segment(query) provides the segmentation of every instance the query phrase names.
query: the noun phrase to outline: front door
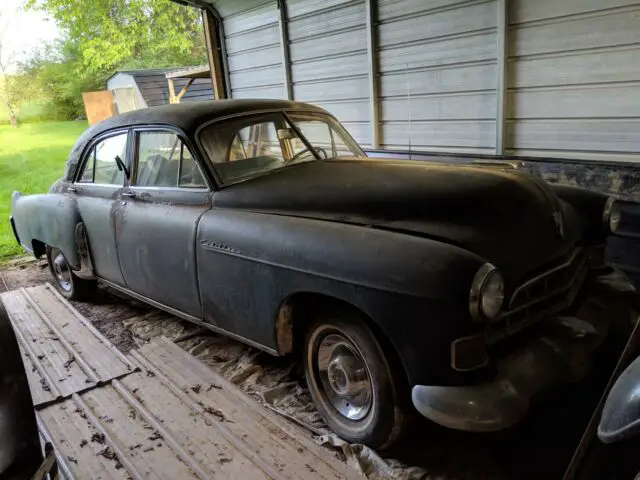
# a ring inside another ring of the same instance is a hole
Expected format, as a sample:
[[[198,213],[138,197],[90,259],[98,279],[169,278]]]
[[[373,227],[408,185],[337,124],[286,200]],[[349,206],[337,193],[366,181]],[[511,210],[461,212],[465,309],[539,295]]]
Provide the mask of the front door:
[[[119,285],[125,285],[119,264],[114,227],[114,211],[118,203],[118,198],[124,186],[125,174],[124,170],[128,162],[128,134],[126,130],[111,133],[98,139],[85,154],[82,165],[71,190],[76,192],[77,203],[79,212],[86,229],[94,271],[97,276]]]
[[[200,168],[187,146],[179,135],[169,130],[142,130],[134,132],[134,163],[132,177],[128,186],[124,189],[121,204],[116,213],[116,237],[120,262],[127,288],[140,295],[200,319],[203,317],[198,286],[196,262],[196,231],[200,217],[211,208],[211,193]]]

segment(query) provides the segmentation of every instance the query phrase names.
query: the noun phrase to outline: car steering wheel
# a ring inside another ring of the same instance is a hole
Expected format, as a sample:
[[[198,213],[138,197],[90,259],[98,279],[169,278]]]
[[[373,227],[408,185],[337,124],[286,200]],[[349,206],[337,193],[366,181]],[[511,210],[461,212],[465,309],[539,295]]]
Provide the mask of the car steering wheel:
[[[311,149],[310,148],[306,148],[297,153],[291,158],[290,162],[294,162],[295,161],[301,156],[306,153],[309,153]],[[314,151],[318,152],[322,152],[324,159],[327,159],[328,157],[326,150],[320,147],[313,147]]]

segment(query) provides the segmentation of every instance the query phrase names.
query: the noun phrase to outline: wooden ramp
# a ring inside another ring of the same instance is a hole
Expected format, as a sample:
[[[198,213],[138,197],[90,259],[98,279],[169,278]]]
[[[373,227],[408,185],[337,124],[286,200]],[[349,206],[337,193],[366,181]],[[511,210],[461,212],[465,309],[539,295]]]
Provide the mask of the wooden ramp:
[[[158,339],[124,356],[48,285],[4,293],[0,296],[6,307],[20,342],[42,436],[55,447],[60,469],[68,478],[199,479],[327,479],[362,478],[340,461],[335,453],[314,443],[308,432],[265,408],[169,340]],[[72,355],[74,360],[64,367]]]

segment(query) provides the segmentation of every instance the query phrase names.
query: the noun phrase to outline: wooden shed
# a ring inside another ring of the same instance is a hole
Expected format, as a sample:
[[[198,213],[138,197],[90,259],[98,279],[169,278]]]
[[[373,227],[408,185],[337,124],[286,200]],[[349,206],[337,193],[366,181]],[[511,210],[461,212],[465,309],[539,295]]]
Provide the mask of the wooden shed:
[[[176,67],[163,69],[121,70],[116,72],[106,80],[106,89],[113,93],[114,101],[118,114],[133,110],[170,103],[171,94],[168,81],[167,74],[193,69],[199,69],[199,67]],[[176,93],[182,91],[189,81],[190,84],[181,97],[180,102],[209,100],[213,99],[213,93],[211,80],[208,75],[203,78],[185,78],[177,77],[172,79]]]

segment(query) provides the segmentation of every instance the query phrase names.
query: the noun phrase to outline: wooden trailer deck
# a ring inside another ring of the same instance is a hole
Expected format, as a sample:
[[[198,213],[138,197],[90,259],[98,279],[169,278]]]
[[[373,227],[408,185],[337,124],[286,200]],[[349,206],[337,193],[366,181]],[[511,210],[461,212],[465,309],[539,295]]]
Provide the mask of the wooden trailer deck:
[[[126,355],[119,351],[48,284],[4,293],[0,297],[5,305],[18,338],[26,369],[42,438],[54,447],[60,471],[66,478],[139,479],[157,478],[178,479],[198,478],[261,479],[337,479],[361,477],[340,460],[336,453],[316,444],[308,432],[270,411],[169,340],[155,340]]]

